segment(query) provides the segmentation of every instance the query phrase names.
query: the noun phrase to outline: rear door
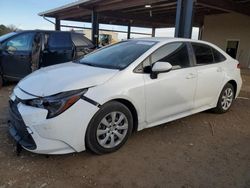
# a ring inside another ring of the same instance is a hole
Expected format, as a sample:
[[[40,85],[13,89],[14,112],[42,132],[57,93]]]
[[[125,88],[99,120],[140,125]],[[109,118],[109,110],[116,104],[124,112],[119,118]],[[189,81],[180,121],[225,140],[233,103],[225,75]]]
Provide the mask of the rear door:
[[[45,46],[42,57],[41,67],[43,67],[61,63],[67,62],[72,60],[73,56],[73,44],[71,38],[71,36],[69,32],[48,32],[50,33],[45,33]]]
[[[32,46],[33,40],[35,33],[33,32],[25,32],[27,33],[22,33],[15,36],[6,41],[3,45],[4,49],[2,53],[2,67],[5,78],[6,77],[14,79],[18,79],[22,78],[27,75],[31,72],[31,60]]]
[[[209,46],[205,44],[197,43],[191,43],[192,46],[196,62],[196,69],[198,74],[197,85],[196,93],[195,98],[195,108],[199,108],[213,105],[217,103],[218,95],[220,94],[223,82],[224,76],[223,64],[226,59],[225,57],[216,50]]]

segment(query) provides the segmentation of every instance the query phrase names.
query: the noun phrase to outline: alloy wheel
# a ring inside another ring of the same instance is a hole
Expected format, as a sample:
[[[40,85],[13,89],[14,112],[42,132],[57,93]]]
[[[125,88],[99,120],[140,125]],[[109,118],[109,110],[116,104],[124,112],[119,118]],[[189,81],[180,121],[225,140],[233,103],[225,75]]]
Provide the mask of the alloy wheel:
[[[127,117],[121,112],[115,111],[108,114],[102,119],[97,128],[96,137],[97,135],[97,140],[100,145],[105,148],[113,148],[120,144],[124,139],[126,136],[128,129],[128,121]]]
[[[233,90],[231,88],[227,88],[224,92],[222,96],[221,105],[223,109],[224,111],[225,109],[225,111],[229,109],[232,104],[233,99],[234,95]]]

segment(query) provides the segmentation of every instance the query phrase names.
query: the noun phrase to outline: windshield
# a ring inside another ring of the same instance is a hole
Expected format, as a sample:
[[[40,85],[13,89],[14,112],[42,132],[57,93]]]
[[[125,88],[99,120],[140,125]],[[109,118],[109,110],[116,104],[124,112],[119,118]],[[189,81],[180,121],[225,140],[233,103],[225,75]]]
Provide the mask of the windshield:
[[[1,42],[8,38],[17,34],[16,32],[13,32],[0,36],[0,42]]]
[[[148,41],[125,41],[100,49],[88,55],[81,59],[80,59],[79,63],[84,64],[91,66],[114,69],[124,69],[137,59],[154,45],[156,44],[156,42]]]

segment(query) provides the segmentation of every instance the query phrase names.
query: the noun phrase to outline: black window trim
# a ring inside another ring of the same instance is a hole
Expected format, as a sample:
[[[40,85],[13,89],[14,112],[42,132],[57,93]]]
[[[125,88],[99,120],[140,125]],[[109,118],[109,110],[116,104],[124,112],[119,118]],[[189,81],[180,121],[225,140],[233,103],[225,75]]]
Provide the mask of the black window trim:
[[[208,44],[203,43],[199,42],[188,42],[190,47],[190,49],[192,52],[193,59],[194,65],[194,67],[203,66],[213,65],[216,64],[225,62],[227,59],[223,54],[216,49],[211,46]],[[192,44],[196,44],[205,46],[209,47],[212,53],[213,59],[213,63],[205,64],[197,64],[196,57]],[[224,61],[215,62],[215,60],[214,56],[213,49],[222,55],[225,59]]]
[[[190,66],[189,67],[185,67],[177,69],[175,69],[171,70],[171,72],[173,71],[185,69],[191,68],[195,66],[195,62],[192,56],[193,56],[192,52],[192,48],[191,50],[190,47],[187,41],[175,41],[171,42],[164,44],[156,49],[149,55],[140,62],[142,63],[140,63],[134,68],[133,73],[142,74],[150,74],[146,72],[145,73],[142,69],[142,71],[138,71],[138,70],[142,65],[143,67],[143,63],[146,59],[150,58],[150,62],[151,61],[151,57],[153,53],[154,53],[161,48],[169,44],[178,43],[182,43],[186,45],[188,53],[189,61]]]

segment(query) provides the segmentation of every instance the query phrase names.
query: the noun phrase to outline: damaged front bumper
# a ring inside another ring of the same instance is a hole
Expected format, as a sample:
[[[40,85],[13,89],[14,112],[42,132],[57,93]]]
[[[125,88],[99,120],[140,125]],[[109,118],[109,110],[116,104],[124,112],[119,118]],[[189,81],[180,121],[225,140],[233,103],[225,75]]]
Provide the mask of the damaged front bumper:
[[[16,142],[25,148],[29,150],[35,150],[37,147],[35,142],[31,135],[32,131],[26,126],[17,108],[17,104],[15,104],[15,102],[10,100],[9,103],[10,109],[9,107],[10,119],[8,122],[9,127],[9,131],[10,135],[14,138]]]
[[[27,100],[32,97],[23,92],[20,89],[16,88],[10,98],[10,112],[9,131],[11,135],[16,141],[19,144],[25,149],[32,152],[42,154],[63,154],[75,152],[80,152],[85,150],[85,135],[87,127],[90,121],[93,116],[99,109],[98,107],[82,99],[77,102],[67,110],[61,114],[51,119],[47,119],[47,115],[48,111],[44,109],[29,106],[22,102],[23,100]]]

